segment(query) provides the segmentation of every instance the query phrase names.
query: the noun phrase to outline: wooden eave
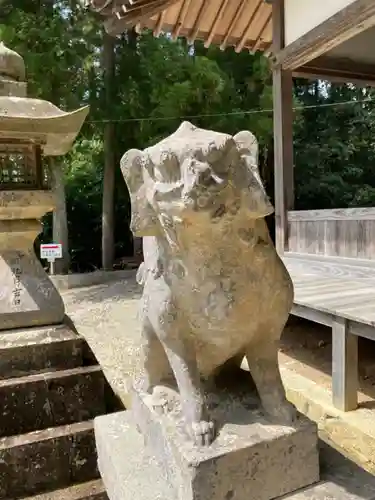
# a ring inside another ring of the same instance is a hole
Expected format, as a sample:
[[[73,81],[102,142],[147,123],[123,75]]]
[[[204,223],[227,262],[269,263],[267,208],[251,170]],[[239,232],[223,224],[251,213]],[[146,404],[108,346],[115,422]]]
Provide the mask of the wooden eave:
[[[293,76],[315,80],[318,79],[324,79],[340,83],[345,83],[349,82],[355,84],[369,86],[375,86],[375,65],[359,63],[351,60],[321,56],[307,63],[303,66],[293,71]]]
[[[374,0],[355,0],[355,1],[332,16],[322,23],[305,34],[295,41],[278,51],[273,56],[273,61],[274,67],[280,66],[285,70],[296,70],[307,65],[309,62],[326,54],[332,49],[349,39],[371,27],[375,26],[375,4]]]
[[[292,43],[285,47],[272,46],[273,31],[272,9],[283,10],[283,0],[81,0],[103,16],[106,30],[109,34],[119,35],[133,26],[139,32],[149,28],[157,38],[162,33],[169,33],[173,40],[184,36],[190,43],[200,39],[207,48],[212,44],[217,45],[223,50],[228,47],[234,47],[236,53],[246,49],[252,52],[261,51],[271,55],[273,67],[291,71],[294,75],[309,78],[324,78],[334,81],[347,81],[369,85],[375,85],[375,66],[358,62],[328,57],[326,55],[330,50],[364,30],[375,25],[375,0],[356,0],[333,16]]]
[[[184,37],[190,42],[197,40],[203,41],[206,48],[212,44],[219,45],[222,50],[232,45],[237,53],[246,49],[252,52],[269,50],[272,40],[272,6],[264,0],[144,0],[109,0],[101,13],[106,16],[105,24],[107,32],[113,35],[119,35],[131,26],[136,26],[137,31],[150,28],[155,36],[159,36],[162,32],[170,34],[172,39],[179,37]],[[94,6],[100,4],[104,0],[88,0],[94,9],[100,11]]]

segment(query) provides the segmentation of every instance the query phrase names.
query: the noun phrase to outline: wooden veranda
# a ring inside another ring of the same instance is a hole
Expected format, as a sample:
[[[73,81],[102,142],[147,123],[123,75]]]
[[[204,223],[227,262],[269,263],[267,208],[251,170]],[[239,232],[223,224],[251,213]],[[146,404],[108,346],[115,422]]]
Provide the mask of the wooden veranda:
[[[347,209],[304,211],[294,211],[292,77],[296,76],[371,85],[375,84],[375,0],[331,0],[317,3],[311,0],[85,0],[91,7],[105,17],[106,28],[109,33],[117,34],[134,25],[139,31],[145,28],[151,29],[155,36],[168,31],[173,39],[183,35],[191,42],[197,39],[204,41],[205,47],[217,43],[223,50],[232,46],[236,52],[262,50],[270,58],[273,74],[274,110],[275,193],[276,246],[291,274],[295,287],[294,314],[331,327],[333,335],[333,404],[345,412],[357,408],[358,362],[357,345],[359,336],[375,339],[375,209]]]

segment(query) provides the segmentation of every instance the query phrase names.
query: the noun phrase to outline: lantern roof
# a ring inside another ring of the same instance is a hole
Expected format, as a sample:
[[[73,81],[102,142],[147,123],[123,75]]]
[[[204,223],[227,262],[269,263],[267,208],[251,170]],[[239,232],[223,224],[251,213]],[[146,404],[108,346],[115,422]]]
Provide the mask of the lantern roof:
[[[51,156],[66,154],[71,148],[74,141],[80,130],[89,111],[89,106],[84,107],[72,112],[65,112],[48,101],[27,97],[25,77],[25,65],[22,57],[12,50],[8,48],[1,42],[0,47],[0,140],[7,141],[26,141],[41,145],[44,155]]]

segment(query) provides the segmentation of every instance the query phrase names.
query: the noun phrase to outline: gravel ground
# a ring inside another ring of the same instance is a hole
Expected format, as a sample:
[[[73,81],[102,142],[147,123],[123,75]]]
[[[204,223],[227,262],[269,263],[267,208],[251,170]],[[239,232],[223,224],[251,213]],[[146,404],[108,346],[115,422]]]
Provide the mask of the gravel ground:
[[[128,402],[126,386],[128,378],[139,370],[140,360],[138,310],[138,301],[141,291],[140,287],[136,284],[135,273],[130,275],[128,279],[85,288],[79,288],[67,291],[62,293],[68,314],[74,322],[79,333],[86,339],[95,355],[112,387],[121,398],[127,407]]]

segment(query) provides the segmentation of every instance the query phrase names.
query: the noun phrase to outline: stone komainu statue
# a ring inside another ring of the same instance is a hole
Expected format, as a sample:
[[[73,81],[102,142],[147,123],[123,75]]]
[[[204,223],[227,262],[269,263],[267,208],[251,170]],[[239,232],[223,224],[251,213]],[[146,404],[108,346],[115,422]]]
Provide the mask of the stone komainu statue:
[[[131,150],[122,157],[121,168],[130,192],[132,207],[132,231],[143,238],[144,261],[138,272],[138,280],[143,284],[142,309],[142,333],[144,338],[147,390],[153,397],[155,406],[167,403],[157,395],[165,381],[173,375],[179,390],[183,412],[191,435],[197,443],[209,444],[215,432],[205,406],[201,381],[213,374],[229,360],[241,355],[246,356],[251,374],[257,387],[263,407],[269,417],[282,424],[291,424],[295,417],[295,409],[286,399],[280,375],[277,356],[279,340],[293,303],[293,288],[291,280],[271,241],[264,218],[273,211],[262,184],[257,167],[258,145],[253,133],[243,131],[234,136],[200,129],[185,121],[175,133],[145,151]]]

